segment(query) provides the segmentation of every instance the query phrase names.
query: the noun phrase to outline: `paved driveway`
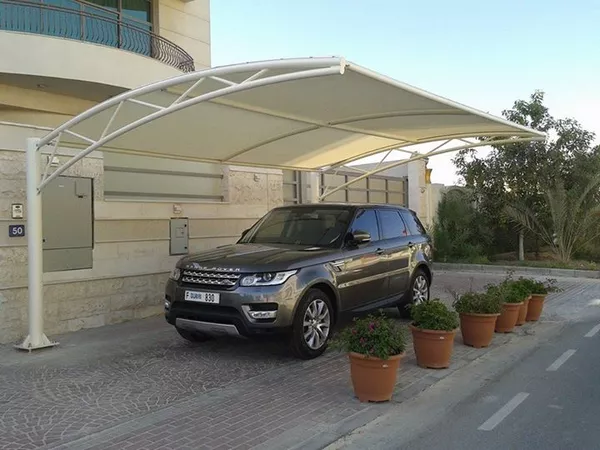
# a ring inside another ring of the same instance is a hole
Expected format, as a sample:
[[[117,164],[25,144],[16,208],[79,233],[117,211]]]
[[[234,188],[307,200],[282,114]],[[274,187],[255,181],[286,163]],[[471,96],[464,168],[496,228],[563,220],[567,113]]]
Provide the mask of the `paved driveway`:
[[[78,332],[59,337],[62,346],[52,350],[23,355],[6,346],[0,348],[0,449],[71,448],[77,449],[182,448],[292,448],[296,445],[313,443],[317,447],[374,418],[394,404],[375,405],[358,403],[352,395],[346,358],[331,351],[316,360],[303,362],[291,359],[282,343],[220,340],[194,346],[182,340],[160,317],[144,320]],[[452,368],[444,371],[430,371],[417,368],[411,353],[407,356],[399,379],[395,401],[400,401],[416,394],[451,372],[486,352],[457,344]],[[556,319],[562,310],[572,320],[576,314],[584,314],[589,302],[600,297],[600,283],[596,281],[565,279],[560,281],[566,291],[549,299],[548,317]],[[499,281],[503,275],[446,273],[437,272],[434,284],[434,295],[451,302],[450,290],[478,289],[490,282]],[[497,336],[494,346],[519,337],[532,327],[527,326],[517,334]]]

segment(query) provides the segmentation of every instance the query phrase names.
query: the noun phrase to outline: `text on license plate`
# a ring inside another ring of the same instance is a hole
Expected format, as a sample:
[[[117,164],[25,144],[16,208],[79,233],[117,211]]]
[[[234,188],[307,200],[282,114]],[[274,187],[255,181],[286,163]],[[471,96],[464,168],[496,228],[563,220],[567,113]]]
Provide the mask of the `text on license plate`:
[[[210,293],[191,291],[185,291],[185,301],[192,301],[204,303],[217,304],[220,302],[220,293]]]

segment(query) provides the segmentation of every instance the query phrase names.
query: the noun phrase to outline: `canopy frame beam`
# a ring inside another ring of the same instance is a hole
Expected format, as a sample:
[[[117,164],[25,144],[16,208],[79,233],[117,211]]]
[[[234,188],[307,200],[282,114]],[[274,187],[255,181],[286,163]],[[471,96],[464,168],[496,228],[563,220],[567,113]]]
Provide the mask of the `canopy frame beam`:
[[[477,142],[449,148],[440,148],[450,142],[450,140],[446,141],[432,150],[425,153],[413,152],[412,156],[406,159],[398,160],[382,166],[383,159],[374,169],[365,171],[360,175],[340,185],[328,190],[327,186],[323,188],[324,190],[323,194],[319,195],[319,202],[336,192],[344,189],[355,183],[371,176],[399,166],[405,165],[411,162],[429,158],[430,157],[457,151],[491,145],[492,142],[495,145],[504,145],[535,141],[540,139],[536,137],[522,138],[518,138],[495,140],[488,139]],[[344,164],[335,168],[339,170],[342,167],[352,168],[352,166],[348,166]]]
[[[27,224],[28,256],[29,334],[17,348],[29,351],[57,345],[46,337],[43,328],[43,289],[42,192],[46,186],[83,158],[123,135],[155,120],[197,104],[208,102],[234,107],[225,97],[229,95],[256,88],[282,83],[329,76],[340,76],[351,69],[360,75],[436,102],[451,111],[456,109],[511,127],[495,133],[493,127],[477,130],[477,136],[499,138],[494,144],[506,144],[544,139],[539,132],[452,102],[346,62],[345,58],[307,58],[264,61],[219,67],[184,74],[124,92],[89,109],[60,125],[41,138],[28,138],[26,142],[27,168]],[[444,133],[443,128],[432,128],[433,132],[444,134],[439,136],[426,135],[411,139],[379,132],[378,128],[362,130],[351,125],[356,122],[380,118],[390,118],[409,115],[463,114],[440,110],[392,112],[383,114],[353,117],[324,123],[307,118],[289,118],[314,127],[337,129],[352,133],[390,139],[389,144],[369,151],[358,149],[364,153],[331,164],[327,169],[298,164],[305,171],[325,171],[342,167],[354,161],[383,152],[387,152],[375,169],[366,172],[346,183],[318,196],[319,200],[362,179],[400,165],[439,154],[488,145],[491,141],[481,141],[447,149],[438,147],[429,153],[420,154],[412,151],[409,147],[423,143],[445,140],[474,138],[474,131],[465,131],[452,135]],[[57,168],[52,167],[53,158],[66,134],[76,139],[68,145],[83,148]],[[90,137],[72,130],[80,123],[93,118],[102,112],[109,116]],[[136,104],[144,114],[114,128],[115,119],[120,116],[124,104]],[[150,102],[143,96],[159,92],[167,92],[174,95],[173,100],[162,105]],[[408,159],[383,164],[393,149],[411,155]],[[192,95],[208,78],[218,85],[210,90]],[[236,164],[231,155],[212,158],[213,163]],[[42,149],[51,144],[50,157],[43,168],[41,162]],[[257,113],[270,114],[285,119],[286,115],[249,106],[249,110]],[[124,153],[145,154],[144,149],[121,149]],[[252,158],[238,162],[245,166],[253,164]],[[183,152],[174,158],[188,158]],[[294,157],[286,163],[294,167]],[[172,93],[177,86],[184,92]],[[202,159],[190,156],[190,160]],[[276,167],[284,168],[283,162]],[[159,153],[146,152],[155,156]]]
[[[222,68],[210,69],[200,72],[196,72],[158,82],[139,89],[121,94],[108,101],[91,108],[87,111],[66,122],[44,137],[38,143],[39,148],[45,146],[54,139],[59,137],[62,132],[66,132],[79,138],[89,144],[86,148],[78,153],[42,180],[39,186],[40,191],[62,173],[89,154],[111,141],[124,134],[152,121],[194,105],[238,92],[272,84],[330,75],[343,74],[345,66],[340,59],[340,65],[312,68],[301,67],[298,71],[264,77],[266,67],[258,67],[254,74],[241,83],[231,82],[222,88],[189,98],[193,89],[187,91],[166,107],[140,101],[132,96],[166,89],[172,86],[182,84],[182,77],[197,82],[191,87],[195,89],[203,78],[218,78],[218,82],[225,80],[215,75],[211,75],[210,72],[222,73]],[[96,139],[71,132],[70,128],[100,112],[116,105],[117,107],[106,125],[104,134]],[[156,110],[112,132],[108,131],[122,104],[127,101]],[[240,66],[236,72],[248,71],[248,67]]]

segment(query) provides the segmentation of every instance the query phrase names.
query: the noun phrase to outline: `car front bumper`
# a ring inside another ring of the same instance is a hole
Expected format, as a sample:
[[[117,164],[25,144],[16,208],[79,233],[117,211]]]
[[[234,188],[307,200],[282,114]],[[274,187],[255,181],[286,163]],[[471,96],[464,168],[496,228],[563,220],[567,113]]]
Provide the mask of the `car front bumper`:
[[[193,331],[199,331],[209,334],[250,336],[274,334],[289,330],[292,325],[295,308],[302,294],[302,289],[297,278],[293,276],[284,285],[261,287],[238,287],[233,290],[224,290],[204,289],[200,286],[183,285],[170,279],[167,283],[165,291],[165,318],[172,325]],[[219,304],[212,304],[185,300],[185,291],[219,293]]]

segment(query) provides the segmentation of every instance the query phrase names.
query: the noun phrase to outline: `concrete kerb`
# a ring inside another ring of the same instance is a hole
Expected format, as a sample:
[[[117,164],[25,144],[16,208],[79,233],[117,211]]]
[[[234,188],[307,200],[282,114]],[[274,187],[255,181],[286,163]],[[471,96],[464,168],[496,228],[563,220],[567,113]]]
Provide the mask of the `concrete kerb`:
[[[490,265],[478,264],[447,263],[435,262],[433,265],[435,270],[450,271],[492,273],[506,273],[511,269],[518,275],[542,276],[553,277],[577,278],[594,279],[600,279],[600,271],[568,269],[544,268],[519,266]]]

